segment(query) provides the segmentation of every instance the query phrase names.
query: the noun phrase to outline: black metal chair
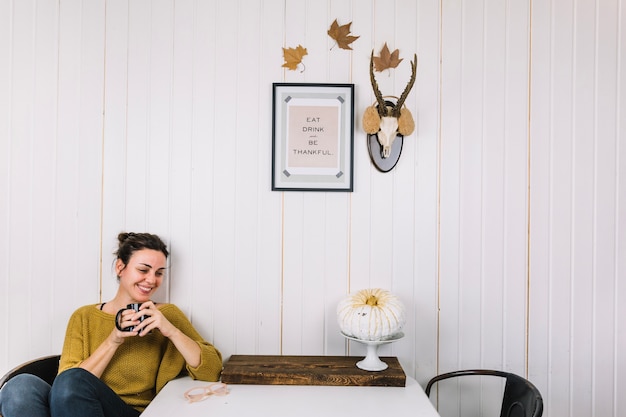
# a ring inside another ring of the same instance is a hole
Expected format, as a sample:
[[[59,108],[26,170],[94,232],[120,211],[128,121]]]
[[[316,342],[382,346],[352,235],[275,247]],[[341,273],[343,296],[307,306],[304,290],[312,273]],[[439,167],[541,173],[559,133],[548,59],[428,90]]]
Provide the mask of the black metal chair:
[[[29,361],[15,367],[0,378],[0,389],[10,379],[19,374],[25,373],[37,375],[51,385],[57,374],[59,365],[60,355],[51,355]]]
[[[434,384],[445,379],[470,375],[489,376],[494,376],[506,378],[505,386],[500,417],[541,417],[543,410],[543,399],[538,389],[528,380],[515,374],[496,370],[460,370],[439,375],[432,378],[428,383],[425,390],[426,395],[430,396],[431,389]]]

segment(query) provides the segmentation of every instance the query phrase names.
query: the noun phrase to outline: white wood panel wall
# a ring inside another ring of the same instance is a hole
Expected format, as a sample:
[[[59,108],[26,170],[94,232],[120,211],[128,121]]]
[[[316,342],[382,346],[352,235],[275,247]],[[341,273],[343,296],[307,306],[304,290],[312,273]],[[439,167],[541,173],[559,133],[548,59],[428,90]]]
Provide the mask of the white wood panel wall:
[[[626,62],[624,55],[626,16],[623,2],[608,1],[565,4],[534,4],[532,44],[531,155],[530,304],[529,373],[552,401],[547,403],[548,414],[578,416],[624,415],[625,411],[621,399],[624,389],[625,362],[624,282],[625,236],[624,230],[625,202],[624,139]]]
[[[527,246],[528,224],[528,116],[529,4],[520,2],[485,1],[474,4],[466,2],[444,2],[442,12],[441,124],[440,199],[440,241],[439,287],[440,295],[439,338],[439,371],[473,368],[504,369],[522,375],[526,375]],[[481,390],[459,395],[459,401],[443,401],[459,391],[458,385],[442,384],[439,396],[441,415],[474,415],[467,410],[482,410],[481,415],[499,415],[499,404],[488,400],[498,395],[501,386],[486,379]]]
[[[0,0],[0,373],[29,358],[60,351],[67,318],[77,306],[109,299],[118,287],[111,268],[119,230],[150,231],[164,236],[172,252],[170,276],[157,298],[179,304],[205,336],[225,353],[363,355],[364,348],[340,337],[335,317],[335,304],[350,291],[379,285],[395,292],[405,301],[409,315],[404,340],[384,347],[381,354],[398,356],[407,374],[424,384],[434,374],[461,368],[499,368],[528,376],[543,392],[546,416],[623,416],[626,410],[618,399],[626,384],[625,261],[626,152],[623,145],[626,95],[626,8],[622,2],[375,0]],[[270,192],[271,140],[271,86],[272,82],[355,83],[354,193]],[[416,132],[407,137],[400,162],[391,173],[381,174],[371,165],[360,124],[363,110],[374,101],[368,75],[368,56],[386,42],[406,59],[397,69],[377,76],[384,94],[399,95],[408,80],[410,56],[418,53],[418,78],[407,104],[416,119]],[[450,383],[433,395],[443,416],[470,416],[497,411],[500,386],[484,380],[478,389]],[[353,51],[340,50],[325,33],[333,20],[352,24]],[[305,72],[283,69],[282,47],[306,46]]]

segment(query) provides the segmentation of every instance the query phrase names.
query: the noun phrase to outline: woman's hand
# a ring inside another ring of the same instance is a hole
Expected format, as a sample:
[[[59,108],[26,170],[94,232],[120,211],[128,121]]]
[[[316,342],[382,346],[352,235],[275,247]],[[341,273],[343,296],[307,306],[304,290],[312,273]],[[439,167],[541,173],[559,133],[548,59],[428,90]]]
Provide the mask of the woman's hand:
[[[125,338],[138,335],[140,329],[138,326],[141,322],[140,318],[144,314],[139,314],[132,309],[125,309],[116,316],[116,325],[111,333],[110,338],[118,343],[123,343]],[[134,330],[124,330],[132,327]]]
[[[136,336],[138,332],[132,331],[122,331],[116,328],[114,328],[108,338],[108,340],[113,344],[120,345],[125,342],[125,338]],[[120,323],[125,327],[131,326],[134,324],[128,324],[131,320],[121,320]]]
[[[148,334],[154,329],[158,329],[162,335],[170,339],[178,330],[161,312],[152,301],[146,301],[140,307],[140,311],[136,312],[132,310],[125,311],[122,315],[124,318],[124,313],[129,312],[129,322],[128,326],[135,326],[132,333],[141,336]],[[139,319],[143,316],[143,322]]]

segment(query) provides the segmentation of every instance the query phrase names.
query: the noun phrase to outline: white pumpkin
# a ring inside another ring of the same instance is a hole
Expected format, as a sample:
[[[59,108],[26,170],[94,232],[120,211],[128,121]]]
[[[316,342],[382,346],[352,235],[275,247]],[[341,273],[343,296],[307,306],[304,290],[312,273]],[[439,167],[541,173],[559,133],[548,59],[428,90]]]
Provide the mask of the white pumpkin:
[[[377,341],[392,339],[400,333],[405,323],[405,308],[399,298],[386,290],[378,288],[361,290],[340,301],[337,307],[337,317],[341,331],[347,336],[362,340]]]

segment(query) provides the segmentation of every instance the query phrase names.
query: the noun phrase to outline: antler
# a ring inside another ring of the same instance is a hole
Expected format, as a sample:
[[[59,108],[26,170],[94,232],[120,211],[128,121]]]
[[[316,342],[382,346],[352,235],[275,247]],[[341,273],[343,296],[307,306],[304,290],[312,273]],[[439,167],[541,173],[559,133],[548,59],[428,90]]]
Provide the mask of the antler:
[[[393,108],[392,111],[392,116],[399,118],[402,106],[414,84],[416,77],[417,56],[414,53],[414,59],[411,63],[412,72],[411,77],[405,89]]]
[[[374,75],[373,52],[373,50],[371,54],[370,65],[370,76],[372,87],[378,103],[378,112],[381,117],[387,116],[388,110],[381,92],[380,91]]]

